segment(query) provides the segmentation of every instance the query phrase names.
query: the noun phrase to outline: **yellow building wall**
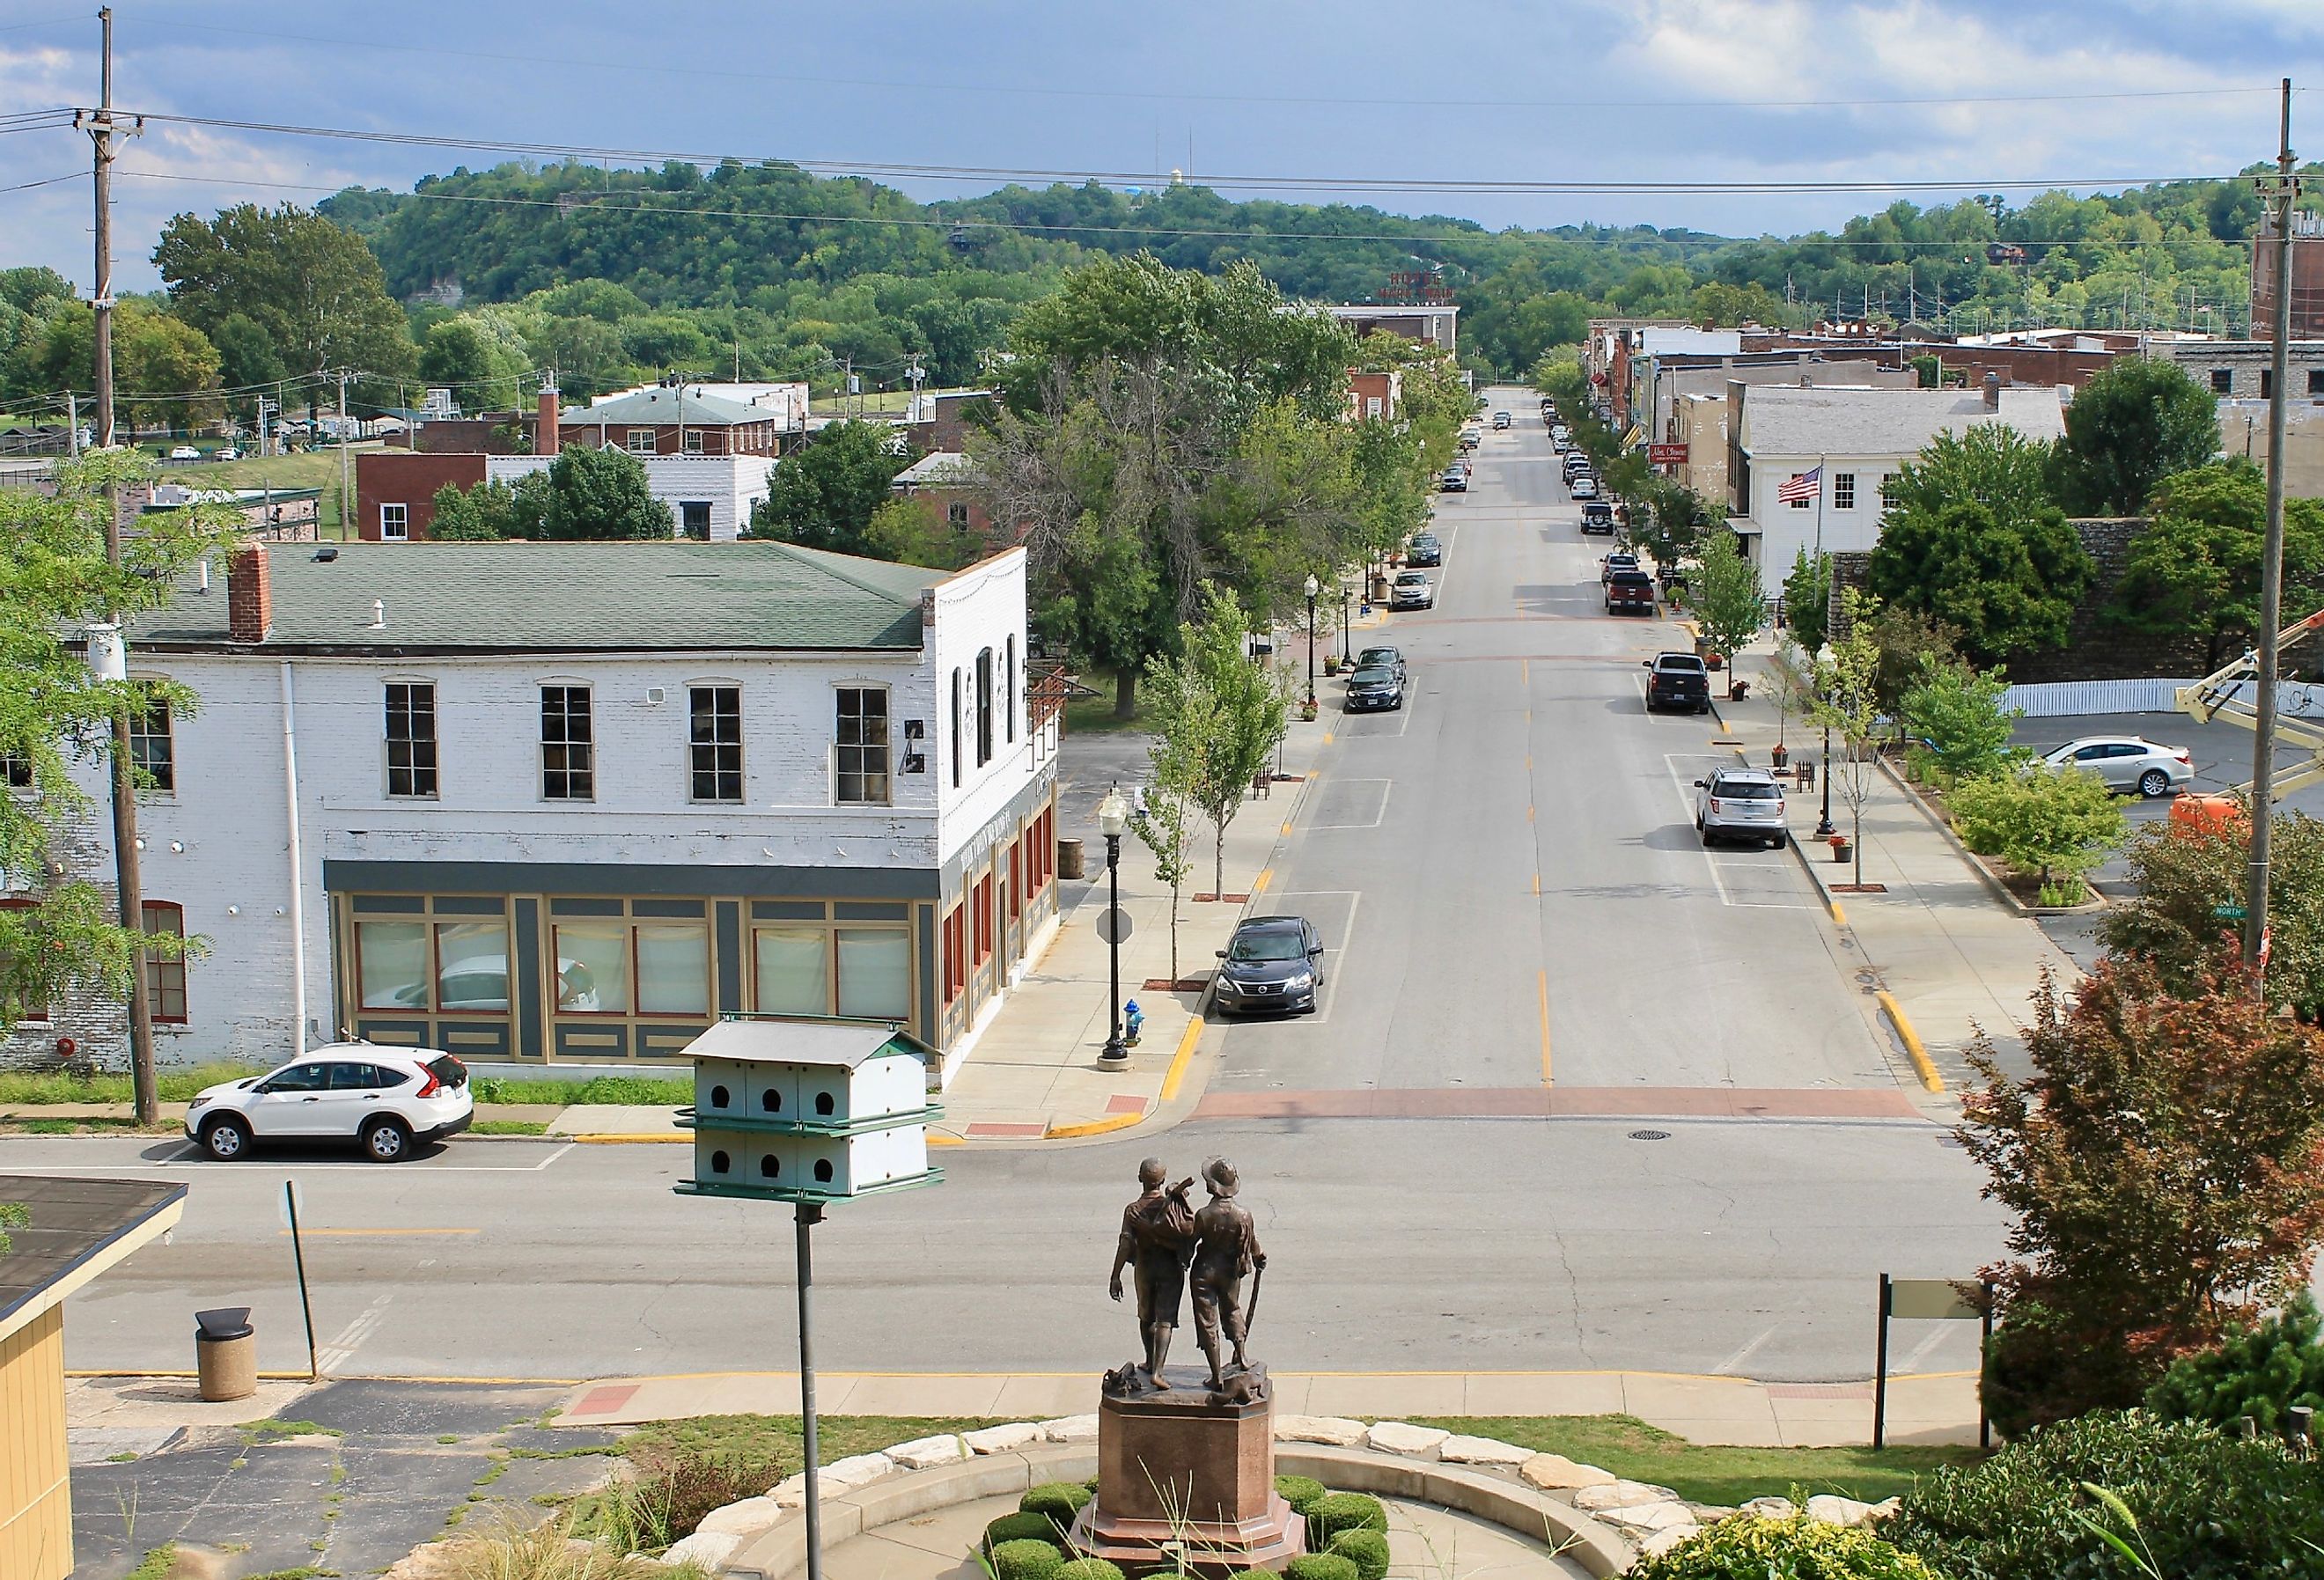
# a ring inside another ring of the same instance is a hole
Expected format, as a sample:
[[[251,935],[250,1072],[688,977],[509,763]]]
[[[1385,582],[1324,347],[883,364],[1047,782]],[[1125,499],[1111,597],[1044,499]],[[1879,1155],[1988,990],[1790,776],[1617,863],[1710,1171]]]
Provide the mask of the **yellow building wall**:
[[[62,1306],[58,1304],[0,1343],[0,1575],[10,1580],[65,1580],[73,1568],[65,1408]]]

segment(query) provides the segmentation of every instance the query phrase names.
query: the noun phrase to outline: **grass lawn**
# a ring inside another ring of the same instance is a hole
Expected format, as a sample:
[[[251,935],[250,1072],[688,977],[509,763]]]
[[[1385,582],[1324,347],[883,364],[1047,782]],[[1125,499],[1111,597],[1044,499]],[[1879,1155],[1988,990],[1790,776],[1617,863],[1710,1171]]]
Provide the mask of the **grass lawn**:
[[[860,408],[866,413],[901,413],[908,409],[911,396],[908,391],[867,391],[861,395],[833,396],[811,401],[811,415],[841,416],[852,414]]]
[[[1106,686],[1101,698],[1074,698],[1066,702],[1064,711],[1065,727],[1068,733],[1134,731],[1147,728],[1147,709],[1140,704],[1132,718],[1125,721],[1117,717],[1111,686]]]
[[[665,1076],[608,1076],[576,1083],[549,1079],[533,1080],[492,1076],[475,1077],[472,1083],[473,1096],[480,1104],[519,1104],[656,1105],[683,1106],[693,1103],[692,1080]]]
[[[126,1073],[83,1076],[60,1072],[17,1071],[0,1073],[0,1107],[11,1108],[50,1104],[129,1103],[134,1100],[131,1079]],[[262,1073],[271,1067],[216,1063],[181,1067],[164,1067],[156,1074],[159,1101],[185,1102],[207,1086]]]
[[[1979,1456],[1974,1449],[1948,1447],[1858,1448],[1755,1448],[1700,1446],[1628,1416],[1412,1418],[1418,1424],[1499,1439],[1600,1466],[1624,1478],[1669,1486],[1692,1501],[1729,1507],[1757,1495],[1832,1492],[1876,1502],[1910,1489],[1916,1476],[1945,1465],[1974,1463]],[[772,1482],[800,1469],[799,1423],[795,1416],[731,1415],[672,1421],[644,1427],[622,1439],[618,1449],[633,1458],[653,1459],[687,1451],[742,1464]],[[820,1420],[820,1446],[825,1463],[926,1436],[970,1430],[997,1423],[983,1419],[835,1416]]]
[[[254,488],[270,485],[285,490],[319,488],[322,492],[318,503],[318,531],[322,538],[345,540],[339,498],[340,460],[335,447],[296,455],[252,457],[238,461],[172,464],[162,467],[161,480],[194,486]],[[350,446],[350,457],[386,448],[374,441]]]
[[[499,1119],[477,1119],[471,1123],[470,1133],[484,1136],[503,1135],[524,1136],[539,1136],[547,1134],[547,1123]]]
[[[181,1126],[171,1121],[141,1130],[134,1119],[98,1116],[70,1118],[14,1118],[0,1120],[0,1133],[46,1135],[110,1134],[178,1134]]]
[[[1907,1447],[1759,1448],[1698,1445],[1629,1416],[1592,1417],[1413,1418],[1416,1423],[1508,1442],[1597,1465],[1624,1478],[1670,1487],[1692,1502],[1729,1507],[1758,1495],[1831,1492],[1876,1502],[1910,1490],[1916,1477],[1942,1466],[1975,1463],[1981,1455],[1968,1447]]]

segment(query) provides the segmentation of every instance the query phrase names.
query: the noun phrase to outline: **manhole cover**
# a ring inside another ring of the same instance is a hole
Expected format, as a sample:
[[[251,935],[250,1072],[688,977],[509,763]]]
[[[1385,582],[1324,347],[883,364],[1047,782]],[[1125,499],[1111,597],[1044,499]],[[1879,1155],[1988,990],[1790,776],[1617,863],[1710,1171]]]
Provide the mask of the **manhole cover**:
[[[1628,1139],[1650,1141],[1670,1139],[1671,1132],[1658,1130],[1640,1130],[1628,1132]]]

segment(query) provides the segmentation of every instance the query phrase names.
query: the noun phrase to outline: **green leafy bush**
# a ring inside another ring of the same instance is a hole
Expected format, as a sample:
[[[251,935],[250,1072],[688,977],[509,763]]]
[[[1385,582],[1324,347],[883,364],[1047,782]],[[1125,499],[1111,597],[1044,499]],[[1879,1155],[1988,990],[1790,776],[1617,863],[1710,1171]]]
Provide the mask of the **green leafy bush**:
[[[2236,1327],[2217,1348],[2181,1357],[2147,1394],[2147,1408],[2163,1418],[2194,1420],[2232,1428],[2243,1417],[2250,1417],[2263,1431],[2277,1432],[2283,1424],[2283,1412],[2292,1406],[2324,1407],[2324,1325],[2311,1295],[2303,1289],[2278,1314],[2253,1326]]]
[[[1975,1467],[1942,1469],[1917,1483],[1879,1534],[1952,1580],[2070,1580],[2081,1576],[2126,1575],[2080,1515],[2105,1521],[2108,1511],[2082,1488],[2085,1482],[2109,1488],[2133,1511],[2159,1570],[2172,1580],[2246,1580],[2257,1575],[2313,1575],[2324,1545],[2324,1465],[2297,1461],[2272,1441],[2241,1441],[2206,1425],[2160,1420],[2143,1411],[2095,1413],[2040,1428]]]
[[[1093,1493],[1086,1484],[1079,1483],[1056,1482],[1035,1485],[1020,1497],[1019,1512],[1047,1515],[1062,1528],[1070,1526],[1081,1508],[1092,1500]]]
[[[1389,1547],[1385,1534],[1374,1529],[1360,1528],[1342,1531],[1333,1538],[1328,1550],[1331,1555],[1346,1557],[1356,1565],[1357,1580],[1384,1580],[1390,1562]]]
[[[1028,1539],[1056,1543],[1061,1536],[1061,1529],[1049,1515],[1019,1511],[1003,1516],[989,1522],[982,1543],[988,1559],[993,1549],[1006,1542]]]
[[[1281,1474],[1275,1478],[1275,1488],[1296,1513],[1305,1516],[1315,1502],[1327,1495],[1328,1490],[1321,1482],[1308,1477]]]
[[[1833,1526],[1802,1516],[1783,1520],[1738,1515],[1715,1523],[1661,1556],[1645,1557],[1630,1573],[1634,1580],[1938,1580],[1937,1572],[1921,1559],[1901,1550],[1870,1528]]]
[[[1056,1571],[1051,1580],[1124,1580],[1122,1571],[1110,1561],[1092,1557],[1083,1557],[1067,1561]]]
[[[1018,1539],[1001,1543],[991,1549],[990,1559],[996,1580],[1053,1580],[1066,1562],[1063,1551],[1050,1540]]]
[[[1283,1580],[1359,1580],[1360,1571],[1355,1561],[1346,1557],[1327,1553],[1310,1552],[1293,1558],[1283,1570]]]
[[[1333,1538],[1344,1530],[1364,1529],[1384,1532],[1387,1528],[1386,1511],[1379,1500],[1361,1493],[1331,1492],[1314,1502],[1306,1513],[1308,1547],[1312,1554],[1328,1552]]]

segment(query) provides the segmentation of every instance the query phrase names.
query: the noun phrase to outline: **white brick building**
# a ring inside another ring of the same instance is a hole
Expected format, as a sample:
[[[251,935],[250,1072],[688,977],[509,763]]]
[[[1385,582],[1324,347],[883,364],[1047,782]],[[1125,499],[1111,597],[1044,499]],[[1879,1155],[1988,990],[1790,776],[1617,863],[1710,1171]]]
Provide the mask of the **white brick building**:
[[[719,1012],[819,1012],[893,1020],[955,1056],[1055,922],[1055,716],[1027,704],[1025,557],[1017,550],[950,574],[764,544],[672,543],[245,546],[210,594],[191,589],[131,633],[131,672],[182,681],[201,706],[148,732],[147,761],[167,765],[139,810],[150,923],[203,936],[208,950],[184,966],[152,966],[164,1059],[273,1059],[338,1030],[489,1059],[596,1061],[670,1058]],[[48,1052],[61,1024],[112,1028],[98,1058],[120,1058],[117,1007],[62,1004],[51,1022],[20,1025],[5,1055],[18,1063]],[[71,842],[70,863],[97,878],[111,870],[103,818]]]

